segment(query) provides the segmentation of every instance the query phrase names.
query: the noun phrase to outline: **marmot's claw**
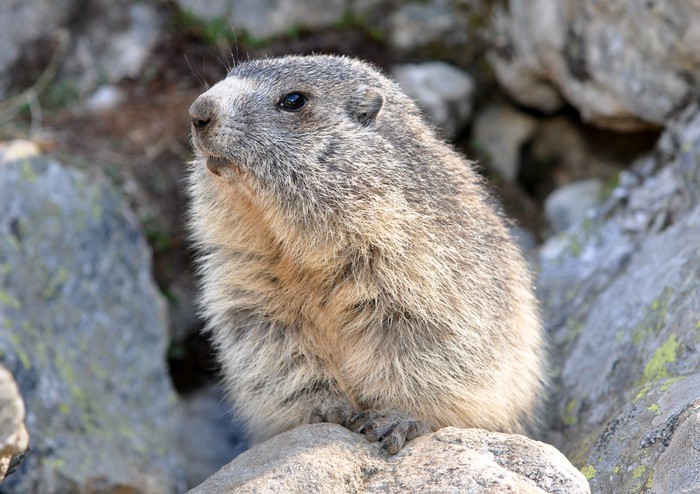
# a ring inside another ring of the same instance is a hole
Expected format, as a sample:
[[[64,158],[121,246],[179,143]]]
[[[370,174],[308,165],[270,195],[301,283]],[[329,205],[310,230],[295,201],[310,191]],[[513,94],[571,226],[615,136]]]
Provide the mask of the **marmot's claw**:
[[[348,429],[365,435],[369,442],[380,441],[382,448],[391,454],[395,454],[402,448],[406,441],[428,432],[428,428],[422,421],[414,419],[404,414],[393,412],[384,413],[374,410],[367,410],[355,414],[349,421],[347,425]]]
[[[347,427],[347,425],[356,412],[349,404],[335,404],[333,405],[323,406],[314,410],[310,417],[309,422],[312,423],[326,422],[340,424]]]

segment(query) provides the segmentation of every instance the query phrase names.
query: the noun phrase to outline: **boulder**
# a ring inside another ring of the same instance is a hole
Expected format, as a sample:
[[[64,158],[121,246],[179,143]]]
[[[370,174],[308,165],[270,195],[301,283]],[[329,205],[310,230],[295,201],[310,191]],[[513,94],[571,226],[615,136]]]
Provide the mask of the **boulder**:
[[[483,155],[490,168],[496,171],[503,180],[509,183],[513,183],[517,180],[521,164],[521,148],[530,140],[537,130],[538,124],[536,119],[504,103],[490,104],[475,117],[473,139],[479,153]]]
[[[428,2],[420,1],[401,2],[389,17],[389,41],[395,47],[402,50],[417,50],[424,47],[437,44],[453,48],[457,46],[464,47],[473,39],[473,33],[464,27],[469,24],[470,18],[465,8],[460,8],[452,0],[434,0]],[[476,9],[482,9],[481,2],[469,2],[470,6]]]
[[[560,231],[565,229],[577,221],[584,217],[588,209],[600,204],[604,185],[601,179],[595,178],[572,182],[557,188],[552,193],[547,196],[544,206],[545,211],[545,215],[551,228],[555,231]]]
[[[0,363],[14,375],[26,405],[26,424],[32,439],[31,452],[17,472],[7,478],[2,488],[14,493],[115,493],[119,492],[168,493],[184,489],[177,442],[178,416],[174,413],[176,400],[164,358],[168,341],[165,304],[151,276],[151,253],[133,216],[122,197],[100,177],[68,168],[48,158],[27,156],[27,146],[6,147],[0,154],[0,195],[4,204],[0,211]]]
[[[549,440],[560,448],[589,479],[593,492],[696,492],[700,487],[700,455],[696,454],[700,438],[697,426],[700,412],[700,289],[700,107],[694,103],[669,123],[655,153],[642,159],[622,175],[609,200],[571,228],[551,238],[541,250],[538,289],[546,322],[553,339],[557,385],[554,400],[555,414]]]
[[[209,386],[193,393],[189,393],[182,397],[180,404],[182,412],[179,447],[184,453],[185,461],[183,466],[187,485],[193,487],[199,484],[246,449],[243,427],[232,422],[230,408],[223,395],[223,390],[213,386]]]
[[[163,12],[152,2],[129,0],[117,3],[107,0],[11,0],[0,3],[0,73],[0,99],[4,99],[11,86],[25,88],[39,80],[41,71],[46,70],[45,79],[58,72],[59,80],[56,84],[56,99],[85,94],[105,82],[115,83],[125,77],[137,77],[156,42],[163,24]],[[46,88],[41,83],[37,93]]]
[[[479,494],[507,492],[576,494],[590,492],[585,478],[553,447],[521,436],[493,433],[478,429],[446,428],[410,441],[397,455],[389,456],[375,443],[369,443],[364,437],[334,424],[314,424],[300,427],[279,435],[243,453],[189,494],[305,492],[329,493],[460,492]]]
[[[222,18],[234,31],[242,30],[250,36],[263,39],[286,35],[299,28],[316,30],[330,27],[342,23],[347,15],[360,16],[368,14],[386,2],[382,0],[303,0],[175,0],[181,10],[205,21],[213,21]]]
[[[494,24],[494,46],[490,55],[497,79],[505,90],[518,102],[545,111],[554,111],[567,103],[575,106],[585,120],[598,126],[625,131],[665,125],[666,120],[692,96],[700,80],[700,51],[696,49],[700,42],[700,3],[665,0],[646,2],[603,2],[595,0],[509,0],[507,11],[496,17]]]
[[[447,139],[453,139],[459,136],[460,131],[467,125],[471,116],[475,86],[474,81],[468,73],[452,65],[442,62],[434,61],[418,64],[407,64],[394,66],[391,71],[391,75],[399,84],[404,92],[413,99],[424,112],[430,121],[434,123],[441,133]]]

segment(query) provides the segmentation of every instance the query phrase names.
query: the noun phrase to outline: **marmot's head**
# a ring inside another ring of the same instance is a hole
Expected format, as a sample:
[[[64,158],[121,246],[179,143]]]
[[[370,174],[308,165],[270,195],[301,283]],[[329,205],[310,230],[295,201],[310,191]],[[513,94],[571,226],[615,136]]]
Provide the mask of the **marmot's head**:
[[[234,182],[245,181],[251,192],[277,202],[280,207],[303,208],[303,213],[327,215],[334,211],[348,211],[355,208],[367,209],[366,201],[375,201],[383,196],[394,194],[415,175],[416,161],[410,157],[419,154],[419,135],[432,132],[423,124],[417,107],[394,84],[368,65],[348,58],[328,56],[292,57],[256,60],[242,63],[233,68],[225,79],[200,96],[190,107],[193,143],[200,159],[214,175],[210,179]]]

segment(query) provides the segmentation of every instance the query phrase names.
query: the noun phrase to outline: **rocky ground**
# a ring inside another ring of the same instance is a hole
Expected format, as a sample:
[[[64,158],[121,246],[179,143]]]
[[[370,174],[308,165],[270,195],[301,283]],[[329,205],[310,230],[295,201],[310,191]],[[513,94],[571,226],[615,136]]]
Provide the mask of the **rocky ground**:
[[[214,0],[46,2],[35,0],[0,7],[0,141],[0,233],[0,362],[14,377],[24,400],[32,453],[0,487],[0,492],[179,492],[198,484],[245,447],[212,386],[216,372],[193,305],[193,275],[184,227],[183,164],[190,159],[188,107],[200,92],[221,78],[231,64],[250,57],[313,52],[341,53],[368,59],[397,79],[447,137],[478,163],[505,209],[519,223],[516,232],[539,271],[538,288],[555,355],[553,399],[546,441],[558,447],[589,481],[593,492],[691,492],[700,486],[700,456],[696,454],[700,366],[696,350],[700,320],[697,191],[700,184],[700,120],[695,89],[700,78],[700,8],[692,2],[611,3],[540,0],[394,2],[385,0],[287,0],[218,2]],[[495,466],[474,456],[477,438],[434,437],[406,450],[407,459],[387,463],[337,431],[310,428],[286,439],[290,463],[319,438],[333,437],[350,456],[347,463],[318,467],[320,478],[337,468],[369,493],[397,490],[422,458],[434,455],[435,444],[461,444],[412,485],[423,485],[458,456],[462,478],[492,480]],[[573,492],[565,460],[549,475],[551,464],[543,460],[527,473],[497,456],[495,461],[520,492]],[[20,405],[3,406],[0,412],[0,472],[23,445]],[[251,456],[242,457],[208,482],[226,482],[227,473],[250,468]],[[0,402],[17,404],[12,385],[2,376]],[[282,447],[276,443],[250,453],[264,458]],[[545,459],[540,445],[519,444],[528,453]],[[310,469],[305,459],[293,469]]]

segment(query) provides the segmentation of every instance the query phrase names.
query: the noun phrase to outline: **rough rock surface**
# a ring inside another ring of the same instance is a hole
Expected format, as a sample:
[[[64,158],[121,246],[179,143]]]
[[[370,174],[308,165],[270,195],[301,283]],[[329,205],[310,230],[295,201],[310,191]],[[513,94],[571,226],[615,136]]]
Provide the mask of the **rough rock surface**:
[[[489,166],[496,171],[503,180],[511,183],[516,180],[520,169],[520,152],[522,147],[533,135],[537,129],[537,120],[530,116],[508,105],[499,103],[488,106],[475,117],[473,140],[481,153],[485,155]]]
[[[597,213],[549,240],[541,252],[541,270],[538,283],[543,310],[556,347],[559,388],[555,398],[556,414],[551,439],[589,479],[593,492],[699,492],[700,456],[696,445],[700,444],[700,352],[700,200],[700,107],[692,105],[670,122],[654,154],[637,162],[631,170],[621,175],[618,187]]]
[[[50,66],[50,58],[54,56],[55,68],[61,75],[61,84],[66,92],[86,92],[105,82],[115,82],[127,76],[137,76],[156,41],[162,24],[162,15],[154,3],[131,0],[116,3],[109,0],[59,0],[7,0],[0,3],[0,72],[3,76],[0,80],[0,100],[4,98],[11,83],[25,86],[38,80],[39,74],[33,74],[33,80],[25,80],[28,61],[41,63],[42,68]]]
[[[469,23],[469,17],[464,10],[457,7],[455,2],[448,0],[436,0],[428,2],[423,1],[403,2],[389,17],[390,33],[390,40],[393,46],[404,50],[415,49],[437,43],[448,46],[467,45],[471,39],[473,33],[463,27]]]
[[[186,456],[184,467],[187,486],[193,487],[199,484],[246,449],[243,429],[232,423],[230,406],[225,400],[222,390],[213,387],[209,387],[182,397],[180,404],[182,411],[179,446]]]
[[[377,8],[384,0],[231,0],[176,0],[179,8],[205,20],[226,19],[234,29],[242,29],[248,34],[258,38],[268,38],[287,34],[291,31],[299,28],[312,29],[322,29],[341,22],[348,14],[363,15]]]
[[[150,251],[123,199],[101,179],[65,168],[56,162],[34,156],[12,161],[11,153],[3,152],[0,162],[0,196],[4,205],[0,209],[0,362],[12,373],[20,388],[27,410],[26,423],[32,439],[31,452],[19,470],[5,480],[0,491],[16,493],[114,493],[118,492],[169,493],[183,488],[176,438],[175,398],[164,361],[167,339],[167,323],[163,301],[151,277]]]
[[[700,5],[697,1],[678,2],[669,0],[639,2],[584,0],[509,0],[507,14],[500,15],[495,25],[495,48],[491,57],[498,80],[514,99],[524,104],[546,111],[555,110],[567,102],[575,106],[586,120],[599,126],[625,130],[664,125],[666,119],[692,97],[700,79]]]
[[[468,122],[471,115],[475,86],[472,78],[464,71],[447,63],[434,61],[420,64],[408,64],[394,66],[391,71],[392,77],[396,80],[407,95],[414,99],[427,116],[437,127],[445,138],[450,139],[456,138]]]
[[[245,493],[301,492],[338,493],[446,492],[491,493],[504,492],[573,494],[590,492],[584,477],[553,447],[521,436],[492,433],[483,430],[447,428],[411,441],[395,456],[388,456],[374,443],[337,425],[318,424],[295,428],[245,452],[195,489],[190,494]]]
[[[0,484],[8,471],[12,457],[21,454],[28,448],[28,434],[24,424],[25,412],[24,404],[20,395],[18,387],[11,374],[0,364]]]
[[[585,216],[588,209],[600,204],[603,191],[603,181],[597,178],[582,180],[569,183],[558,188],[548,195],[545,201],[544,207],[546,217],[551,228],[555,231],[560,231],[567,228]]]

